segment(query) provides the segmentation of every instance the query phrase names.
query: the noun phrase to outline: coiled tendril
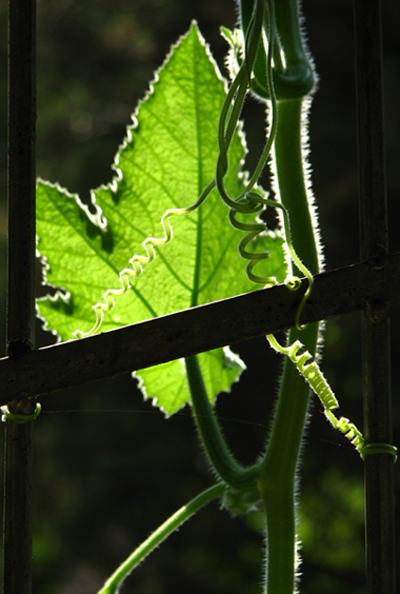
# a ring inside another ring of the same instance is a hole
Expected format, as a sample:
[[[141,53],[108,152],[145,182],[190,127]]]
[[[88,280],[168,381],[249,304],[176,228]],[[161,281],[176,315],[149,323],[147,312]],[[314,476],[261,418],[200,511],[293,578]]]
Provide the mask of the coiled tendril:
[[[119,274],[119,278],[121,285],[121,289],[108,289],[103,295],[103,302],[99,302],[93,306],[96,316],[96,320],[94,325],[87,333],[77,330],[72,334],[77,338],[81,338],[90,336],[96,333],[100,328],[103,320],[104,314],[111,311],[115,305],[114,298],[125,294],[130,289],[130,281],[139,277],[143,271],[143,267],[153,261],[156,256],[156,248],[167,244],[173,236],[173,230],[169,219],[173,216],[185,216],[189,214],[199,207],[206,199],[215,186],[215,180],[212,180],[204,189],[197,201],[190,206],[178,209],[169,209],[163,215],[161,220],[164,236],[160,238],[148,237],[142,244],[146,255],[134,255],[129,262],[132,267],[123,269]]]
[[[305,348],[303,344],[298,340],[288,347],[282,347],[273,335],[266,335],[271,347],[278,352],[288,356],[323,404],[325,415],[334,427],[343,433],[348,440],[353,444],[362,457],[364,454],[365,440],[360,430],[346,418],[342,417],[338,419],[332,411],[340,406],[332,390],[318,365],[310,353]]]
[[[219,152],[216,169],[216,185],[222,199],[229,208],[229,220],[234,228],[247,232],[240,242],[238,248],[241,256],[249,261],[246,267],[246,274],[251,281],[265,285],[277,284],[276,278],[262,276],[254,272],[255,266],[270,256],[267,252],[251,252],[246,249],[249,243],[266,230],[264,223],[258,219],[251,223],[239,221],[236,214],[257,214],[267,206],[279,209],[282,214],[285,239],[290,257],[299,270],[305,275],[308,281],[308,286],[296,314],[295,325],[300,329],[300,316],[311,291],[313,280],[312,276],[295,252],[291,239],[289,215],[284,205],[278,201],[264,198],[258,189],[254,189],[266,163],[276,134],[277,120],[277,104],[272,71],[272,57],[277,38],[273,3],[256,2],[255,8],[245,41],[245,58],[232,84],[221,112],[218,132]],[[269,89],[269,98],[271,102],[271,123],[267,141],[256,168],[246,187],[235,200],[230,197],[224,185],[224,178],[229,168],[228,151],[233,131],[236,126],[245,95],[251,83],[251,75],[264,29],[268,40],[266,79]],[[291,290],[297,290],[301,283],[298,277],[288,275],[284,284]],[[233,100],[232,108],[228,119],[230,104]]]

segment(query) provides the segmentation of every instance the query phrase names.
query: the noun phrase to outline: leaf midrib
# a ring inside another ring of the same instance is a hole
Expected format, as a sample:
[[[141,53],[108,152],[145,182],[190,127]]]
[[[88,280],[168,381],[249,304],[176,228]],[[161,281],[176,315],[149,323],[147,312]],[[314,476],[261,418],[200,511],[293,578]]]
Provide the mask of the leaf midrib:
[[[195,103],[196,124],[198,161],[198,195],[200,196],[203,186],[203,173],[202,152],[200,128],[200,108],[198,100],[198,76],[196,58],[195,52],[193,52],[194,91]],[[202,242],[203,237],[202,228],[202,207],[197,208],[197,234],[195,262],[193,282],[193,288],[191,302],[190,306],[193,307],[198,304],[201,262]]]

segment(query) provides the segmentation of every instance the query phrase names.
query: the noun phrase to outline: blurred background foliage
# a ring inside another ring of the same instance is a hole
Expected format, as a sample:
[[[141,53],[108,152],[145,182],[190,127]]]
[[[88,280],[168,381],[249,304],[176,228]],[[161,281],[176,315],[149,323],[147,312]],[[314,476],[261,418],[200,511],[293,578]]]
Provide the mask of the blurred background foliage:
[[[41,398],[43,411],[35,426],[34,594],[94,594],[111,571],[165,518],[212,482],[187,408],[167,421],[143,399],[129,375]],[[110,166],[134,109],[173,42],[188,29],[191,19],[196,19],[222,70],[226,47],[219,35],[219,25],[233,27],[237,19],[234,0],[38,0],[38,82],[37,175],[62,185],[87,200],[90,189],[111,180]],[[321,80],[313,105],[310,126],[314,190],[318,201],[327,270],[358,261],[357,172],[352,6],[346,1],[303,0],[310,49]],[[327,424],[318,403],[312,403],[301,463],[300,532],[303,560],[302,594],[364,593],[362,464],[357,454]],[[166,594],[177,592],[228,594],[260,592],[263,542],[261,517],[255,514],[233,519],[214,503],[198,514],[139,567],[123,588],[127,594]],[[218,409],[228,440],[243,462],[252,462],[263,447],[275,396],[281,361],[261,339],[234,346],[249,366],[240,383],[219,398]],[[392,251],[399,251],[399,129],[400,81],[399,42],[400,4],[394,0],[386,1],[383,13],[389,198]],[[323,367],[340,400],[342,413],[362,427],[359,314],[336,319],[327,324]],[[7,2],[0,0],[0,273],[1,338],[4,345],[6,205],[6,56]],[[251,167],[263,141],[262,106],[250,100],[245,106],[246,128],[250,150],[247,166]],[[399,445],[399,350],[394,343],[393,373],[395,436]],[[54,340],[38,328],[38,347]],[[393,336],[399,333],[398,307],[393,310]],[[396,466],[396,494],[399,490],[399,470]],[[38,294],[43,293],[38,272]]]

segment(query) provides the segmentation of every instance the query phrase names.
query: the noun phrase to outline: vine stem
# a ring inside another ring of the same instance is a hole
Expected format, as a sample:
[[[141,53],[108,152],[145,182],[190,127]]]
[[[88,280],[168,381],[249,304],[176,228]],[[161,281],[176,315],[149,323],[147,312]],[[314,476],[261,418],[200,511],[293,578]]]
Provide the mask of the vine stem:
[[[191,392],[194,416],[202,443],[213,469],[224,482],[235,490],[247,492],[251,492],[256,489],[258,472],[258,464],[245,468],[238,464],[227,445],[207,395],[197,356],[192,356],[185,359],[186,371]]]
[[[181,508],[171,516],[162,524],[138,547],[133,552],[106,581],[103,587],[99,590],[97,594],[115,594],[118,590],[122,582],[140,562],[174,531],[201,508],[207,504],[212,500],[222,495],[226,488],[225,483],[219,482],[199,495]]]
[[[293,594],[295,586],[296,556],[296,471],[309,401],[310,388],[289,359],[285,358],[284,367],[275,417],[266,455],[261,464],[259,479],[259,489],[262,495],[265,507],[268,543],[267,550],[267,594]],[[316,232],[306,181],[304,149],[304,102],[310,99],[278,100],[278,122],[274,148],[274,164],[278,197],[291,215],[292,226],[291,230],[293,242],[300,259],[313,275],[319,272],[319,262]],[[319,330],[317,322],[301,330],[293,329],[289,332],[288,345],[299,339],[313,356],[316,354]]]

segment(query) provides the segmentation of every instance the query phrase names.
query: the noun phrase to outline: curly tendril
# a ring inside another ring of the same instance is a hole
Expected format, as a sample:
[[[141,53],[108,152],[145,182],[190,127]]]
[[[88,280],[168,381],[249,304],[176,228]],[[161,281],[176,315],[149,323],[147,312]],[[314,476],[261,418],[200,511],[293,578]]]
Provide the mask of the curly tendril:
[[[215,182],[213,179],[204,189],[197,201],[188,207],[167,210],[163,215],[161,220],[164,236],[160,238],[149,237],[142,243],[146,256],[134,254],[129,262],[132,267],[123,269],[119,274],[119,278],[121,285],[121,289],[108,289],[103,296],[103,302],[99,302],[93,306],[96,316],[96,320],[94,325],[87,333],[77,330],[72,334],[77,338],[82,338],[90,336],[96,333],[100,328],[103,321],[104,314],[109,312],[115,307],[114,297],[123,296],[130,288],[130,284],[131,280],[136,279],[142,274],[144,266],[152,262],[156,256],[156,247],[164,246],[169,243],[173,236],[172,226],[169,219],[174,216],[185,216],[191,213],[199,207],[206,199],[215,186]]]
[[[267,335],[267,339],[274,350],[287,356],[294,364],[323,404],[326,417],[336,429],[343,433],[348,440],[353,444],[362,457],[365,444],[365,440],[360,430],[346,418],[342,417],[338,419],[332,411],[338,408],[339,404],[332,390],[318,365],[310,353],[305,348],[303,344],[298,340],[288,347],[282,347],[273,335]]]
[[[311,292],[313,283],[313,276],[297,255],[292,243],[290,229],[290,221],[288,211],[282,203],[276,201],[263,198],[256,192],[252,191],[247,194],[245,198],[249,207],[249,212],[256,212],[261,210],[265,206],[269,206],[281,210],[283,217],[284,233],[285,239],[290,256],[293,262],[308,280],[308,286],[304,294],[296,313],[295,324],[298,329],[301,329],[300,320],[301,314]],[[269,257],[268,252],[250,252],[246,250],[246,246],[256,237],[265,230],[265,226],[262,222],[248,223],[244,223],[237,220],[236,215],[238,210],[231,208],[229,214],[229,219],[232,225],[238,229],[247,231],[247,233],[240,242],[238,248],[241,256],[249,261],[246,268],[246,272],[249,279],[257,283],[265,285],[273,285],[278,283],[274,277],[266,277],[258,275],[253,272],[254,267],[259,263]],[[285,281],[286,287],[291,290],[296,290],[300,287],[301,283],[300,279],[295,276],[288,276]]]
[[[276,351],[285,355],[291,360],[323,404],[325,414],[330,423],[344,435],[356,449],[364,461],[366,455],[377,454],[389,454],[395,463],[397,459],[397,448],[391,444],[381,443],[366,443],[361,431],[348,419],[344,417],[337,418],[333,411],[340,406],[333,392],[318,365],[310,353],[305,348],[303,344],[298,340],[288,347],[282,347],[273,335],[268,335],[267,338],[270,344]]]

